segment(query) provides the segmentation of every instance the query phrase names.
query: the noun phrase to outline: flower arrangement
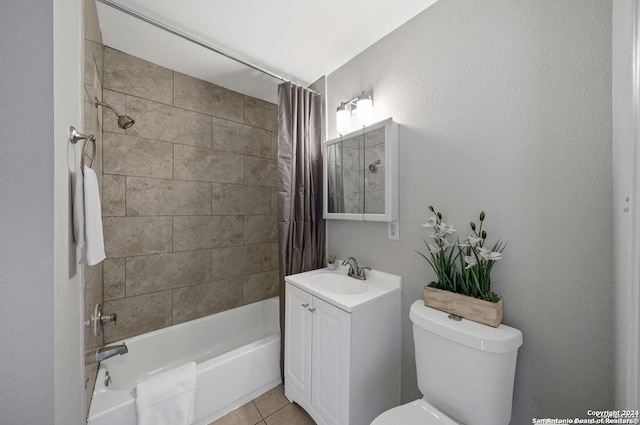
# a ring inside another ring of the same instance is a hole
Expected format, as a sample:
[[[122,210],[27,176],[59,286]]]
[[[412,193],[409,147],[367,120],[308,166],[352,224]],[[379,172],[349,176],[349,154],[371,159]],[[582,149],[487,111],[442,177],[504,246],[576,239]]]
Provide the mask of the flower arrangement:
[[[338,265],[336,262],[337,258],[335,255],[331,254],[329,256],[328,254],[326,258],[327,260],[327,268],[330,270],[336,270],[338,266]]]
[[[417,251],[429,264],[436,274],[437,281],[431,282],[429,286],[493,302],[499,302],[499,297],[491,289],[491,272],[496,261],[502,259],[502,253],[506,245],[499,240],[490,248],[485,247],[487,232],[483,228],[484,221],[486,216],[483,210],[480,214],[478,227],[473,221],[469,223],[472,232],[461,243],[458,238],[452,241],[453,235],[457,233],[453,226],[445,223],[442,214],[429,205],[429,209],[433,214],[423,226],[431,230],[427,236],[431,241],[424,240],[428,251],[428,256]]]

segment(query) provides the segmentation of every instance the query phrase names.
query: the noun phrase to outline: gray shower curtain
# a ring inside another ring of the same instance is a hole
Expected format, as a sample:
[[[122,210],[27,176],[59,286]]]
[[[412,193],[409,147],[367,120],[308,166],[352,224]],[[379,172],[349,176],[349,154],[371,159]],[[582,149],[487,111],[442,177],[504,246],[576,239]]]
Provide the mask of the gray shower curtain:
[[[281,341],[284,345],[284,311],[285,305],[284,288],[284,276],[324,267],[325,235],[325,224],[322,215],[322,155],[321,132],[321,101],[319,96],[310,90],[286,82],[278,86],[278,177],[277,188],[280,277],[279,281]],[[285,350],[281,350],[281,367]]]

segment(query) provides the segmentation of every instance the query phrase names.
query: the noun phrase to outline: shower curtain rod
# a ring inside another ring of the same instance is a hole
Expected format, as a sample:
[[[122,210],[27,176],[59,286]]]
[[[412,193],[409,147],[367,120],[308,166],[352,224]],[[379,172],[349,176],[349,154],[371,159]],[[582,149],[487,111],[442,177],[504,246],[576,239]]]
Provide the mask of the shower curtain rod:
[[[282,76],[260,66],[236,57],[228,53],[198,40],[187,34],[166,25],[156,20],[142,14],[118,3],[108,0],[96,0],[99,2],[129,15],[137,19],[170,33],[223,56],[281,81],[288,82],[307,89],[314,92],[303,85],[282,77]]]

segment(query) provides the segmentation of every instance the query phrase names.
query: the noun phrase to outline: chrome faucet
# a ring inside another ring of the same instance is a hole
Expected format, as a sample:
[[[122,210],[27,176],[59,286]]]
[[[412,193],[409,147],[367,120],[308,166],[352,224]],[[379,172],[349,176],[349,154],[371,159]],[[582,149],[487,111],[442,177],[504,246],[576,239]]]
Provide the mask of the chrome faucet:
[[[371,267],[358,267],[357,260],[353,257],[348,257],[342,262],[342,266],[349,265],[349,269],[347,275],[350,277],[361,280],[366,280],[365,270],[371,270]]]
[[[100,362],[108,359],[117,355],[122,355],[128,353],[128,349],[124,342],[123,344],[104,347],[97,349],[95,355],[95,361]]]

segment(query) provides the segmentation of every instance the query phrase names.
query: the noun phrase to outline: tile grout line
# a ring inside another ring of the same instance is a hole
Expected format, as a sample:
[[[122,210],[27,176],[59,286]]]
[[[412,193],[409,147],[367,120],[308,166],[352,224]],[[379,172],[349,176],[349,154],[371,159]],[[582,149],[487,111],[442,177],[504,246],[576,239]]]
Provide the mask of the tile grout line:
[[[261,418],[262,419],[255,424],[258,424],[264,421],[265,419],[265,418],[262,413],[258,407],[255,403],[255,399],[251,401],[251,402],[255,408],[258,412]]]
[[[274,415],[278,412],[284,409],[290,405],[294,404],[289,402],[288,403],[281,407],[276,410],[270,414],[266,417],[264,419],[266,423],[266,419]]]

